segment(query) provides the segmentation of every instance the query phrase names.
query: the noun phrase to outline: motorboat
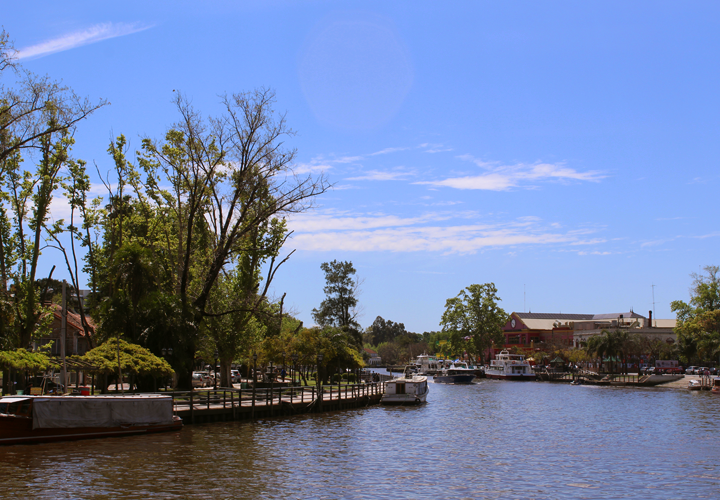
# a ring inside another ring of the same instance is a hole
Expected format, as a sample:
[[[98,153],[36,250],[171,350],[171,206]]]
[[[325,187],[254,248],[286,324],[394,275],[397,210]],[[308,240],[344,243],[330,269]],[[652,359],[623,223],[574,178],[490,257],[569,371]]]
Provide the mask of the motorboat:
[[[720,377],[716,377],[713,379],[713,383],[711,387],[711,392],[714,394],[720,395]]]
[[[702,388],[702,383],[700,379],[690,379],[688,383],[687,388],[692,391],[693,390],[701,390]]]
[[[493,379],[524,381],[535,380],[536,376],[527,360],[525,360],[525,356],[517,354],[510,354],[508,350],[502,350],[485,368],[486,377]]]
[[[442,369],[433,378],[434,383],[459,384],[468,384],[472,383],[476,376],[475,370],[468,367],[467,363],[457,360],[443,365]]]
[[[385,391],[381,399],[381,403],[387,405],[405,405],[425,403],[429,389],[426,376],[414,373],[407,367],[402,376],[391,380],[385,383]]]
[[[129,396],[8,396],[0,398],[0,444],[25,444],[57,441],[132,435],[181,430],[184,425],[180,417],[173,415],[173,402],[171,397],[160,395],[133,395]]]

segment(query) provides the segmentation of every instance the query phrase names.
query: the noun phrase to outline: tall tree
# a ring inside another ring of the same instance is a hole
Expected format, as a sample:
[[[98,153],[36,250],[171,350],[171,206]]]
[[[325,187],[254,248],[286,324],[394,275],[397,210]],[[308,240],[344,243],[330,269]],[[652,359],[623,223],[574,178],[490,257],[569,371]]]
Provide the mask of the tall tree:
[[[389,320],[385,321],[382,317],[378,316],[370,327],[372,335],[371,343],[376,346],[384,342],[389,342],[395,340],[396,338],[408,334],[403,323],[395,323]]]
[[[125,211],[124,193],[117,193],[113,208],[120,222],[142,217],[147,234],[139,242],[161,257],[171,275],[168,290],[179,304],[175,322],[176,345],[172,348],[181,387],[190,387],[192,367],[202,334],[203,323],[207,318],[232,313],[238,306],[229,304],[230,310],[219,310],[211,304],[214,289],[221,274],[241,262],[242,256],[256,253],[269,257],[262,287],[255,287],[252,303],[259,304],[266,299],[269,286],[278,268],[286,259],[278,259],[275,246],[261,237],[273,224],[280,225],[287,215],[308,209],[315,198],[329,187],[324,178],[298,177],[293,172],[294,150],[284,148],[283,140],[294,133],[287,127],[284,116],[277,116],[273,109],[274,92],[264,89],[223,97],[224,114],[216,118],[204,118],[181,94],[174,99],[181,118],[160,141],[144,139],[138,161],[144,176],[121,158],[123,176],[134,195],[130,211]],[[119,237],[114,238],[114,245],[121,246],[134,236],[126,233],[127,227],[116,222],[112,228]],[[283,232],[280,239],[284,242],[287,235]]]
[[[499,345],[503,343],[502,326],[507,320],[507,315],[503,309],[498,306],[499,299],[494,283],[469,285],[456,296],[447,300],[440,324],[443,331],[451,333],[451,341],[456,351],[460,346],[460,341],[470,336],[469,351],[476,356],[480,356],[481,362],[485,362],[485,354],[494,342]]]
[[[328,263],[322,263],[320,267],[325,274],[326,284],[323,290],[326,296],[319,308],[312,310],[312,315],[317,324],[321,326],[333,326],[358,329],[360,325],[357,321],[358,312],[357,307],[358,301],[357,297],[361,282],[355,278],[356,271],[351,262],[334,260]]]
[[[720,266],[709,265],[704,267],[702,274],[692,273],[693,283],[690,293],[691,297],[689,303],[679,300],[673,301],[670,307],[677,316],[677,324],[675,330],[678,337],[679,350],[685,363],[712,361],[716,360],[720,354],[720,303]]]

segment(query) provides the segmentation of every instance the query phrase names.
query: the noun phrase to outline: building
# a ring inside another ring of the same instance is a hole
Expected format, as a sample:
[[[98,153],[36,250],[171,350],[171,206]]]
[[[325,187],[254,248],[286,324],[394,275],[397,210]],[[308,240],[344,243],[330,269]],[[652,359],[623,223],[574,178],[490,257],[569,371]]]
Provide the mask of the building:
[[[592,314],[533,313],[523,313],[513,312],[503,328],[505,339],[505,347],[516,347],[529,348],[541,343],[569,347],[573,345],[573,328],[574,322],[592,319]]]
[[[652,312],[646,317],[632,311],[627,313],[599,314],[594,316],[592,320],[576,322],[574,326],[574,345],[579,346],[587,342],[590,337],[602,334],[603,331],[618,330],[626,330],[630,333],[637,334],[652,340],[660,340],[672,345],[678,340],[674,330],[676,323],[676,319],[652,319]]]
[[[368,357],[368,365],[371,366],[379,366],[382,362],[381,358],[377,352],[372,349],[368,348],[364,348],[364,352]]]
[[[652,312],[646,317],[633,311],[623,313],[593,314],[531,313],[521,313],[513,312],[503,328],[505,339],[505,347],[534,348],[542,344],[558,349],[579,347],[594,335],[600,335],[603,331],[617,329],[628,330],[634,333],[661,340],[671,344],[677,340],[674,331],[676,323],[675,319],[652,319]]]
[[[95,331],[95,326],[93,321],[86,315],[86,319],[89,325],[89,331],[87,336],[83,327],[80,314],[68,310],[66,318],[65,353],[66,356],[75,355],[82,355],[92,348],[92,337]],[[37,339],[33,344],[33,348],[45,346],[52,342],[52,347],[48,354],[55,356],[61,356],[61,343],[62,309],[60,305],[56,304],[49,305],[53,315],[50,332],[47,336]]]

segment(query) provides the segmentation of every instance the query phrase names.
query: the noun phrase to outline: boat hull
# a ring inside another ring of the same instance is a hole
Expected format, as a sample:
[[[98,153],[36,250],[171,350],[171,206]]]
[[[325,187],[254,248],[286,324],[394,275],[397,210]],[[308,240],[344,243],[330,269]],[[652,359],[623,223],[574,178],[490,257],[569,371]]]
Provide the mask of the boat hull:
[[[475,378],[475,373],[471,374],[451,375],[436,375],[433,379],[434,383],[455,384],[468,384],[472,383]]]
[[[426,402],[427,392],[421,395],[405,394],[401,394],[391,395],[385,394],[381,399],[381,404],[386,405],[414,405],[421,404]]]
[[[486,378],[494,379],[499,380],[527,381],[532,381],[536,380],[535,374],[497,374],[486,371]]]
[[[0,445],[28,444],[87,439],[114,437],[143,434],[178,431],[184,426],[181,418],[175,416],[172,423],[166,424],[155,424],[106,427],[48,428],[32,429],[32,418],[2,415],[0,419]]]

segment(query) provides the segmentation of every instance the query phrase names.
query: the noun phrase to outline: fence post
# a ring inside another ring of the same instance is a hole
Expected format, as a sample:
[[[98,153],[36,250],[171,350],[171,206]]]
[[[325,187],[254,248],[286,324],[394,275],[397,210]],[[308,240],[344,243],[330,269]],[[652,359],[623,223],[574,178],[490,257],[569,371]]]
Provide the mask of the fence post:
[[[193,392],[190,392],[190,407],[191,419],[191,423],[195,423],[194,419],[194,415]]]

